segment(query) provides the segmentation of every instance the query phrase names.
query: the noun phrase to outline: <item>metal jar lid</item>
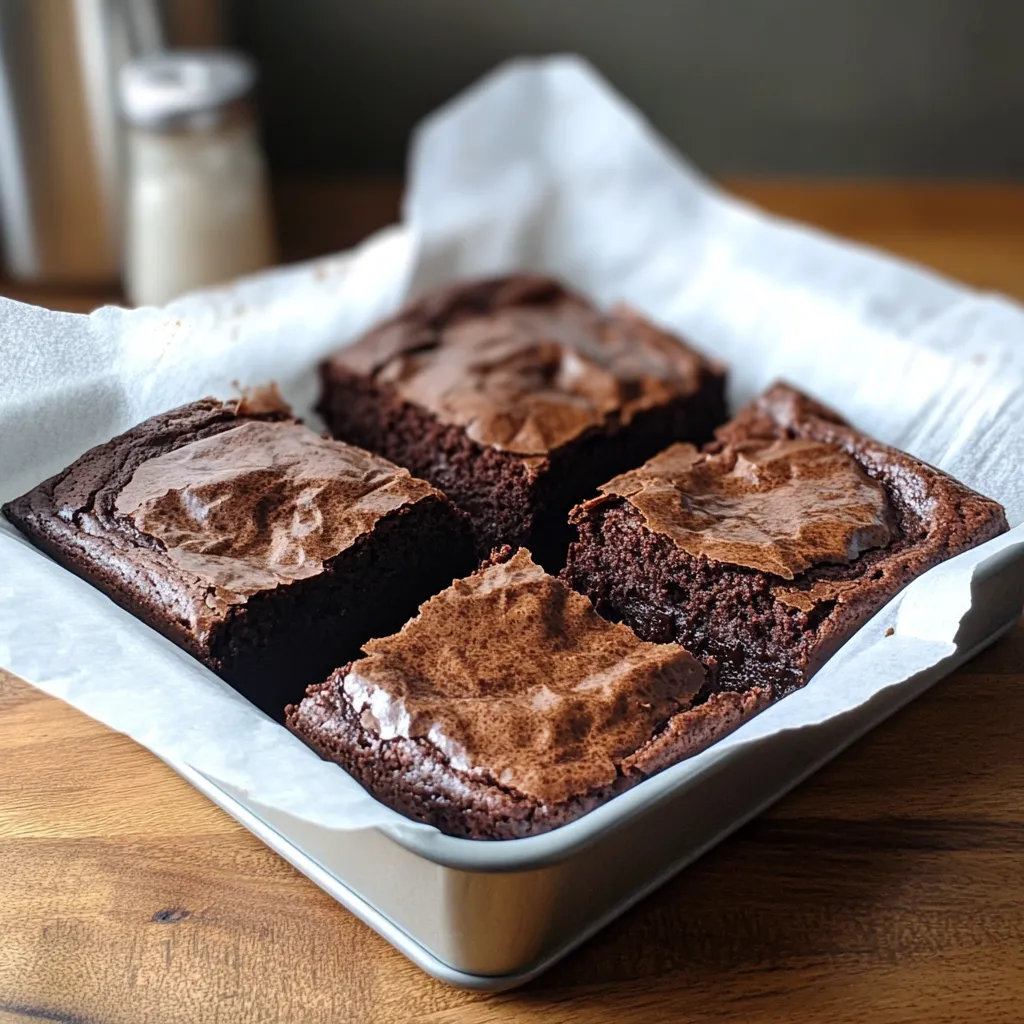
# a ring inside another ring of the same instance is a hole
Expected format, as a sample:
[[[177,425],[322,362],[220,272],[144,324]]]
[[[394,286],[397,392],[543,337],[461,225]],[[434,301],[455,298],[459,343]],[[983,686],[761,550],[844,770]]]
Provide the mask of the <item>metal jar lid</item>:
[[[178,50],[154,54],[131,61],[121,69],[119,84],[121,110],[126,120],[135,126],[158,130],[200,129],[213,127],[221,122],[227,110],[250,94],[256,78],[255,67],[249,59],[236,52],[224,50]]]

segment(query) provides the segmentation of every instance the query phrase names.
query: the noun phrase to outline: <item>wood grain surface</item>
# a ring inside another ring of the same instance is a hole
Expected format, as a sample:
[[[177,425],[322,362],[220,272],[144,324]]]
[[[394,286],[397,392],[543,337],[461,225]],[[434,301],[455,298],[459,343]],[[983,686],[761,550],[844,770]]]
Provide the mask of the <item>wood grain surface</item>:
[[[0,1024],[125,1022],[423,1022],[455,1024],[537,1021],[571,1024],[689,1021],[802,1022],[1024,1022],[1024,625],[1009,636],[935,688],[526,989],[498,996],[469,995],[431,980],[143,749],[0,670]],[[773,209],[916,258],[974,284],[1024,296],[1024,187],[738,183],[735,190]],[[398,190],[384,184],[289,183],[277,191],[285,253],[296,257],[339,247],[394,215]],[[61,293],[0,284],[0,292],[64,308],[84,309],[117,293]]]

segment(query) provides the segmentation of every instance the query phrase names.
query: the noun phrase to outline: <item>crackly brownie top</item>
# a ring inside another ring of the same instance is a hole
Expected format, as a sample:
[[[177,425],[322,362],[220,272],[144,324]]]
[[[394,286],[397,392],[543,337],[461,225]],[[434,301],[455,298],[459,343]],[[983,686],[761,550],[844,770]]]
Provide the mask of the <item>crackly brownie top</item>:
[[[670,538],[687,553],[792,579],[814,565],[852,562],[865,550],[886,546],[893,537],[893,517],[884,487],[868,476],[854,458],[836,446],[805,439],[754,439],[723,446],[716,453],[702,452],[688,444],[674,444],[637,469],[618,476],[600,488],[602,495],[624,498],[641,514],[647,528]],[[583,506],[602,502],[600,497]]]
[[[660,482],[644,479],[644,471],[627,473],[606,485],[602,495],[574,508],[571,519],[580,524],[607,503],[622,503],[648,519],[635,503],[647,504],[662,534],[686,551],[777,574],[774,598],[804,613],[820,605],[885,599],[932,565],[1008,530],[1003,507],[927,463],[874,439],[844,421],[841,416],[786,383],[776,383],[739,411],[700,455],[684,447],[682,488],[674,486],[672,471]],[[708,514],[708,491],[686,494],[696,465],[711,478],[712,514]],[[713,465],[731,477],[751,476],[747,483],[734,482],[742,496],[723,494],[724,482],[714,482]],[[805,502],[786,511],[785,495],[809,485]],[[738,547],[736,533],[723,533],[722,520],[732,517],[734,529],[752,548]],[[754,478],[776,489],[772,500],[753,483]],[[767,454],[788,451],[800,458],[766,459]],[[774,524],[764,522],[773,505],[779,506]],[[870,578],[859,576],[858,567],[871,562]],[[672,469],[671,448],[651,462],[667,457]]]
[[[600,618],[589,601],[537,566],[524,548],[505,562],[489,565],[427,601],[398,634],[370,641],[340,682],[344,693],[366,728],[384,739],[402,738],[431,743],[454,769],[471,773],[543,803],[555,803],[614,782],[620,764],[644,746],[675,713],[688,707],[704,679],[700,665],[678,645],[641,642],[629,628]]]
[[[723,372],[677,339],[623,306],[606,315],[550,278],[518,275],[456,285],[429,293],[333,357],[334,365],[393,386],[403,399],[429,410],[440,422],[461,426],[475,442],[525,456],[541,456],[615,417],[625,423],[641,411],[697,391],[703,374]]]
[[[270,402],[265,395],[233,402],[204,399],[154,417],[86,453],[71,466],[10,505],[7,514],[52,545],[74,551],[142,597],[160,606],[198,635],[206,635],[230,608],[258,592],[323,572],[325,561],[341,553],[391,511],[439,493],[401,468],[353,446],[325,439],[295,421],[280,401]]]
[[[223,432],[193,441],[142,462],[114,501],[117,515],[131,518],[141,533],[160,542],[168,557],[180,568],[238,598],[322,572],[325,561],[338,555],[388,513],[436,492],[431,486],[376,455],[340,442],[324,439],[300,423],[251,420]]]

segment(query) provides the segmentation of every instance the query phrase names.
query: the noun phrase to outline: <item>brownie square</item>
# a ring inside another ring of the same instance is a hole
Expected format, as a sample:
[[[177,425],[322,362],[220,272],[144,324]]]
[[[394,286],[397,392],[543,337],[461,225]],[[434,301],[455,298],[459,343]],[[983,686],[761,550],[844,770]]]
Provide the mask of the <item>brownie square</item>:
[[[588,600],[539,568],[524,548],[511,556],[507,548],[478,571],[431,598],[398,634],[367,643],[364,657],[340,669],[286,712],[286,725],[325,759],[337,762],[377,798],[402,813],[457,837],[503,839],[537,834],[569,822],[654,773],[706,747],[765,705],[767,692],[717,694],[697,708],[692,704],[705,679],[701,666],[680,646],[643,643],[627,627],[602,620]]]
[[[797,390],[780,383],[750,404],[702,452],[690,445],[674,445],[639,468],[611,480],[570,514],[579,536],[570,548],[564,578],[578,591],[589,596],[600,613],[628,624],[645,640],[679,642],[703,661],[709,672],[708,692],[768,686],[776,698],[802,685],[867,620],[910,581],[936,564],[1008,530],[1003,508],[940,471],[900,451],[873,440]]]
[[[320,411],[334,436],[384,455],[443,490],[472,517],[480,558],[501,544],[525,545],[548,568],[560,568],[572,534],[566,521],[569,509],[612,475],[637,465],[675,440],[703,443],[726,417],[724,402],[725,371],[624,306],[604,314],[550,278],[519,275],[459,284],[428,293],[323,364]]]
[[[5,515],[40,548],[211,668],[260,708],[280,721],[286,704],[354,655],[368,638],[396,630],[423,600],[474,565],[467,518],[433,487],[373,454],[317,435],[277,406],[206,399],[154,417],[86,453],[70,467],[3,507]]]

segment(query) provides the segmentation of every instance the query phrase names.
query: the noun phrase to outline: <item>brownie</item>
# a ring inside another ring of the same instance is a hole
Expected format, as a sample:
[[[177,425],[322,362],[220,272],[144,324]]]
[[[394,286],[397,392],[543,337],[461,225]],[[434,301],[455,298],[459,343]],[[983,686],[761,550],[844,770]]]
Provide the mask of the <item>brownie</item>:
[[[353,657],[368,638],[396,630],[423,600],[475,565],[467,517],[434,488],[378,456],[320,436],[294,420],[280,404],[205,399],[152,418],[82,456],[70,467],[3,507],[5,515],[40,548],[211,668],[251,701],[280,722],[285,704],[300,698],[306,687]]]
[[[706,747],[765,705],[767,693],[720,694],[693,708],[705,678],[701,666],[679,645],[643,643],[626,627],[600,618],[589,601],[537,566],[524,548],[513,555],[507,549],[475,573],[430,599],[398,634],[367,643],[364,657],[338,670],[286,713],[286,725],[324,758],[338,763],[381,801],[405,815],[459,837],[502,840],[537,834],[571,821],[652,774]]]
[[[321,365],[322,396],[318,407],[334,436],[382,454],[440,488],[472,516],[480,558],[500,544],[525,545],[548,568],[560,568],[572,533],[566,521],[570,508],[614,474],[637,465],[675,440],[703,443],[724,419],[724,370],[625,306],[606,314],[547,277],[518,275],[456,284],[427,294]]]
[[[749,405],[701,451],[689,445],[673,445],[637,469],[614,478],[570,514],[579,536],[570,548],[563,579],[591,598],[600,613],[630,625],[645,640],[679,642],[703,661],[709,672],[708,692],[769,686],[776,698],[803,684],[859,627],[914,578],[944,560],[1008,530],[1003,509],[942,472],[898,450],[875,441],[793,388],[779,383]]]

